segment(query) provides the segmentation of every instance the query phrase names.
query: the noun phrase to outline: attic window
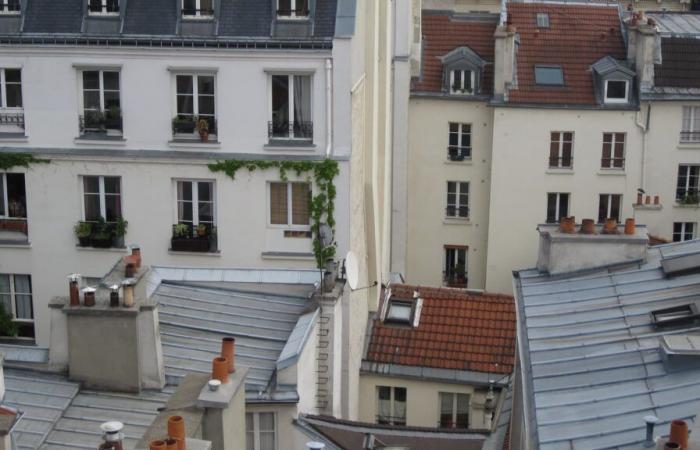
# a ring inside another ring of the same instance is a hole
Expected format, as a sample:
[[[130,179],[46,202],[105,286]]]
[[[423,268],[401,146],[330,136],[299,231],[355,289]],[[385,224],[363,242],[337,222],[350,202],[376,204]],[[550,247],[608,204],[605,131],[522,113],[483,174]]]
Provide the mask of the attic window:
[[[605,103],[626,103],[628,98],[628,82],[625,80],[605,80]]]
[[[413,310],[413,302],[408,301],[396,300],[390,299],[385,319],[385,321],[410,324],[412,320]]]
[[[657,310],[651,312],[653,324],[656,328],[679,327],[691,326],[700,321],[700,312],[695,304],[688,304],[679,306]]]
[[[89,0],[88,8],[90,14],[119,14],[119,0]]]
[[[450,92],[454,94],[465,94],[469,95],[473,94],[474,80],[474,72],[470,70],[452,70],[450,73]]]
[[[277,16],[287,18],[307,18],[309,14],[309,0],[277,0]]]
[[[537,85],[560,86],[564,85],[563,72],[562,68],[558,66],[535,66],[535,81]]]
[[[184,17],[193,18],[202,17],[206,18],[210,17],[214,14],[213,5],[213,0],[183,0],[182,7],[182,14]]]
[[[21,9],[20,4],[20,0],[4,0],[0,2],[0,14],[19,14]]]
[[[550,26],[550,21],[549,14],[547,13],[537,13],[536,17],[537,23],[537,27],[542,28],[549,28]]]

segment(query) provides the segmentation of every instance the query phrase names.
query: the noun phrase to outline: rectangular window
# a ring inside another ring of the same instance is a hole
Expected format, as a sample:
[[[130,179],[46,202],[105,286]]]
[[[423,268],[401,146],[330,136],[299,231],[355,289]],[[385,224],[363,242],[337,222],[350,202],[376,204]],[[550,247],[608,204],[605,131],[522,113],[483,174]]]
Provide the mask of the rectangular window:
[[[310,221],[310,213],[311,187],[309,183],[301,182],[274,182],[270,184],[270,224],[275,225],[283,225],[308,228]]]
[[[443,280],[447,286],[456,287],[467,287],[468,281],[468,272],[467,257],[468,247],[464,246],[455,246],[447,245],[444,247],[445,257],[445,267]]]
[[[10,108],[22,108],[21,69],[0,69],[0,105],[3,109]]]
[[[31,275],[5,274],[0,274],[0,301],[6,314],[10,315],[17,328],[17,337],[34,339],[34,324]]]
[[[308,17],[309,13],[309,0],[278,0],[277,15],[281,17],[290,18],[299,17],[304,18]]]
[[[117,14],[119,11],[119,0],[89,0],[88,6],[90,14]]]
[[[562,168],[571,169],[573,165],[573,146],[574,132],[550,132],[550,144],[549,167],[552,168]]]
[[[182,9],[182,15],[188,17],[209,17],[213,15],[213,0],[183,0]]]
[[[378,424],[385,424],[398,426],[402,426],[406,425],[406,409],[407,389],[401,387],[377,386],[377,415],[376,419]]]
[[[210,135],[217,135],[215,96],[215,75],[189,74],[177,74],[176,79],[176,117],[173,121],[173,133],[179,137],[195,137],[200,121],[205,121],[207,129]]]
[[[695,239],[695,235],[696,223],[692,222],[674,222],[673,227],[673,241],[678,242]]]
[[[0,218],[27,218],[26,203],[26,195],[24,174],[20,173],[0,173]]]
[[[447,196],[446,217],[469,218],[469,183],[467,182],[447,181]]]
[[[439,428],[448,428],[465,429],[469,428],[469,408],[470,398],[468,394],[447,393],[439,392],[440,410]]]
[[[605,80],[605,103],[623,103],[627,102],[628,96],[628,82],[624,80]]]
[[[612,218],[619,222],[620,220],[621,204],[622,194],[599,194],[599,203],[598,222],[602,223],[608,218]]]
[[[562,217],[569,217],[569,193],[547,193],[547,206],[546,223],[558,223]]]
[[[214,183],[210,181],[200,181],[176,180],[177,198],[177,215],[178,223],[188,225],[193,229],[200,225],[204,225],[210,229],[214,227],[215,219]]]
[[[474,86],[474,72],[469,70],[454,70],[450,72],[450,92],[458,94],[473,94]]]
[[[21,10],[21,5],[20,0],[2,0],[0,3],[0,14],[19,14]]]
[[[558,66],[535,66],[535,81],[537,85],[562,86],[564,85],[563,72],[562,68]]]
[[[625,160],[625,133],[603,133],[603,142],[602,151],[601,168],[606,169],[623,169]]]
[[[550,24],[550,18],[548,13],[537,13],[536,17],[537,23],[537,27],[542,28],[549,28]]]
[[[313,126],[311,106],[311,75],[271,75],[272,90],[271,95],[271,121],[268,125],[268,136],[272,139],[292,139],[313,140]]]
[[[82,94],[82,102],[81,133],[111,130],[121,132],[122,128],[120,101],[120,72],[111,70],[86,70],[81,72]]]
[[[451,161],[460,161],[471,158],[471,124],[459,123],[455,123],[449,122],[449,137],[448,156]]]
[[[700,106],[684,106],[683,109],[682,122],[682,126],[680,134],[680,142],[700,142]]]
[[[413,311],[413,303],[406,301],[394,300],[390,300],[386,314],[385,321],[404,323],[411,323],[412,319]]]
[[[246,450],[276,450],[276,417],[274,412],[257,412],[255,413],[246,413]]]
[[[688,165],[684,164],[679,166],[677,181],[676,200],[678,203],[685,204],[698,204],[699,200],[698,189],[699,191],[698,181],[700,173],[700,165]]]
[[[120,177],[110,176],[83,176],[82,181],[84,202],[83,205],[83,221],[97,222],[101,217],[107,222],[113,223],[122,217],[121,204],[121,182]]]

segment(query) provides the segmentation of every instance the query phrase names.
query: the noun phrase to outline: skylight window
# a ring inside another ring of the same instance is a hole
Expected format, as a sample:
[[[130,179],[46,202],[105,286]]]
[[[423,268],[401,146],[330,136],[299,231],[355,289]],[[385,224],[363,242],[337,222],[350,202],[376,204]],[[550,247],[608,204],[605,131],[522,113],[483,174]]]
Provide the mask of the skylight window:
[[[654,326],[658,328],[673,327],[685,327],[694,325],[696,322],[700,321],[700,314],[696,305],[694,304],[687,304],[679,306],[657,310],[651,312]]]
[[[537,27],[542,28],[549,28],[550,26],[550,21],[549,14],[547,13],[537,13],[536,17],[537,23]]]
[[[390,321],[404,323],[410,323],[413,310],[412,302],[396,300],[390,300],[389,306],[386,314],[385,321]]]
[[[607,80],[605,83],[605,103],[626,103],[628,98],[628,82],[625,80]]]
[[[537,85],[560,86],[564,85],[563,72],[562,68],[558,66],[535,66],[535,81]]]

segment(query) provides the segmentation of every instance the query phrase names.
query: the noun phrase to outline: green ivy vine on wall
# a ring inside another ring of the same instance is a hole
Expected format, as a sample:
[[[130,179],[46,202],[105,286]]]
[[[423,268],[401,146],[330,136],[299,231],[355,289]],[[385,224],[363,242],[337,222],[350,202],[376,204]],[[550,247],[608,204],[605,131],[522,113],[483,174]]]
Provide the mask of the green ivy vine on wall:
[[[6,171],[14,167],[23,167],[28,168],[30,164],[37,163],[48,163],[50,160],[36,158],[32,155],[27,153],[0,153],[0,170]]]
[[[255,160],[226,160],[207,165],[212,172],[223,172],[234,180],[237,171],[242,168],[252,172],[258,169],[263,170],[278,168],[281,181],[288,181],[287,172],[295,172],[297,176],[307,175],[307,179],[311,180],[312,175],[318,191],[312,198],[310,206],[310,217],[312,225],[314,254],[318,268],[322,268],[326,260],[335,257],[336,243],[324,248],[319,235],[320,225],[326,222],[334,231],[335,227],[334,210],[336,194],[336,190],[333,180],[339,173],[338,163],[330,159],[324,159],[323,161]]]

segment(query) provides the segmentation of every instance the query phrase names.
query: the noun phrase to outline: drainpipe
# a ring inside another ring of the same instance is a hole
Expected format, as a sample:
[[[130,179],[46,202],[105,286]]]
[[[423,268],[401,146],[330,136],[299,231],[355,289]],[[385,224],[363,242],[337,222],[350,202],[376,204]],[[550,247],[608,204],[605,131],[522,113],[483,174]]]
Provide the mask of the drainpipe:
[[[641,111],[636,114],[636,124],[642,131],[642,146],[641,165],[640,188],[645,191],[645,182],[646,160],[646,136],[650,123],[650,119],[651,105],[648,101],[647,106],[647,110],[645,119],[643,123],[639,120]]]
[[[333,124],[332,121],[332,59],[328,58],[325,63],[326,75],[326,144],[326,158],[330,158],[332,151]]]

